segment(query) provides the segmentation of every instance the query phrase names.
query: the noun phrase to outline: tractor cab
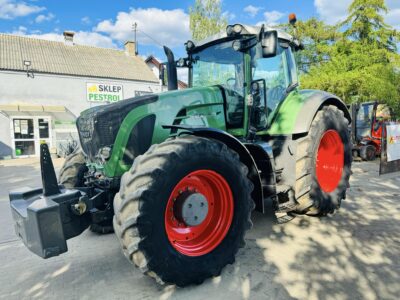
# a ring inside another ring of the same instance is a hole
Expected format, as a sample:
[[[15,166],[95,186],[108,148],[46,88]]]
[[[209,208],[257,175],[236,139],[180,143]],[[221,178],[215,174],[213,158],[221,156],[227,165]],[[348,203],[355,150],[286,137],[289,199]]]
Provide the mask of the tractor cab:
[[[356,159],[359,157],[364,160],[374,160],[376,156],[381,154],[381,143],[382,135],[385,135],[384,126],[385,122],[390,122],[393,118],[393,113],[389,107],[385,104],[381,104],[376,101],[352,104],[351,108],[354,121],[352,127],[353,155]]]
[[[252,135],[267,128],[271,125],[275,112],[287,95],[298,86],[297,70],[293,53],[301,48],[300,43],[291,36],[285,32],[264,26],[251,26],[237,24],[227,26],[226,31],[199,42],[189,41],[185,44],[188,56],[177,61],[176,66],[181,67],[187,67],[189,72],[189,87],[219,86],[226,102],[225,109],[227,131],[238,136],[242,132]]]

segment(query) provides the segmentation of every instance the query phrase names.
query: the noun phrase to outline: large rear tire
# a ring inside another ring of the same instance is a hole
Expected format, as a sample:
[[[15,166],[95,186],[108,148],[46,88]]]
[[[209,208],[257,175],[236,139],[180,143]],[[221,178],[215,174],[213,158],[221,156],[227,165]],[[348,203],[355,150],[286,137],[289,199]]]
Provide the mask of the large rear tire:
[[[351,172],[352,154],[352,146],[348,131],[348,121],[344,116],[343,112],[334,106],[326,106],[317,113],[313,121],[308,135],[298,140],[297,152],[296,175],[296,198],[298,205],[296,209],[297,213],[305,213],[309,215],[325,215],[333,212],[340,207],[342,199],[345,198]]]
[[[247,177],[248,169],[240,160],[238,154],[230,149],[224,144],[214,140],[191,136],[179,137],[151,147],[145,154],[136,158],[130,171],[122,176],[120,191],[114,198],[114,229],[121,243],[125,256],[145,273],[158,281],[183,286],[202,283],[207,278],[218,275],[225,266],[233,263],[238,249],[244,246],[244,234],[252,225],[250,219],[254,204],[251,198],[253,185]],[[195,209],[191,215],[191,209]]]
[[[81,148],[77,147],[71,154],[67,156],[61,169],[59,173],[59,183],[70,189],[84,186],[84,175],[88,170],[85,163],[85,156]],[[99,223],[90,225],[90,230],[95,233],[101,234],[105,234],[114,232],[112,222],[112,220],[107,220]]]

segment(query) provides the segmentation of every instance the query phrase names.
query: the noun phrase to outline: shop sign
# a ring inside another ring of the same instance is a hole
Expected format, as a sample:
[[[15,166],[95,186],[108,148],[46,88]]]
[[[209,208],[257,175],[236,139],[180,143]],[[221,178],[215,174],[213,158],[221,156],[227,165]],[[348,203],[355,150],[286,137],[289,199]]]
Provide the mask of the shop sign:
[[[121,85],[110,84],[98,83],[87,83],[87,101],[92,102],[117,102],[123,99],[123,86]]]
[[[386,126],[387,130],[387,161],[389,162],[397,160],[400,160],[400,125],[388,125]]]

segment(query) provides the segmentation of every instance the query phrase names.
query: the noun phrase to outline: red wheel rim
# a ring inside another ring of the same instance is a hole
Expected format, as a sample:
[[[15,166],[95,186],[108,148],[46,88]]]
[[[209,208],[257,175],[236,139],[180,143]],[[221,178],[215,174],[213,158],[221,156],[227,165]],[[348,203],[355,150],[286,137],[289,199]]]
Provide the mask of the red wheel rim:
[[[342,140],[340,136],[336,130],[329,130],[324,133],[321,139],[318,149],[316,164],[316,174],[319,185],[322,190],[327,193],[334,191],[337,187],[341,179],[343,171],[344,163],[344,146]]]
[[[234,210],[234,203],[232,193],[229,185],[225,179],[219,174],[210,170],[199,170],[186,175],[175,187],[170,196],[166,207],[165,218],[165,227],[168,239],[173,247],[179,252],[188,256],[199,256],[207,254],[216,248],[222,241],[228,232],[232,222]],[[182,203],[181,198],[192,194],[201,195],[207,202],[208,210],[202,222],[195,226],[187,225],[177,213],[177,207]]]

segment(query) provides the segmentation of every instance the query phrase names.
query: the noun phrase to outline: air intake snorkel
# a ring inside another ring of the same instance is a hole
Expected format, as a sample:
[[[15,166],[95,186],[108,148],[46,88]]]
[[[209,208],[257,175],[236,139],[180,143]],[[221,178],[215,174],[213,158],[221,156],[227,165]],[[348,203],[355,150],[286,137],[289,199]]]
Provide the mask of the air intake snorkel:
[[[168,60],[167,66],[168,86],[168,90],[177,90],[178,88],[177,73],[177,69],[173,53],[168,47],[164,46],[164,51],[167,57],[167,62]]]

